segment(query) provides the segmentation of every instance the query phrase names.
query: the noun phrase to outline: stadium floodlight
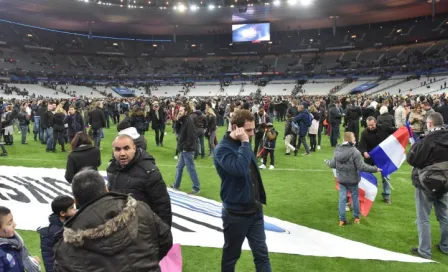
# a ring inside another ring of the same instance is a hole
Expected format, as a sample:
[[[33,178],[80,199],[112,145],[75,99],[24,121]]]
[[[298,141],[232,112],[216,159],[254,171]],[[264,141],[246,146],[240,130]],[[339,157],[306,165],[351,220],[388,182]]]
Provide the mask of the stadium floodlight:
[[[230,5],[231,8],[234,8],[234,5]]]
[[[103,3],[100,1],[97,3],[100,5]]]
[[[84,0],[85,3],[88,3],[90,1],[88,0]]]
[[[173,9],[176,10],[177,10],[177,6],[173,6]]]
[[[287,3],[292,6],[297,4],[297,0],[288,0]]]
[[[312,4],[313,0],[300,0],[300,4],[303,6],[308,6]]]
[[[186,9],[185,5],[181,4],[179,4],[178,7],[178,11],[180,12],[184,12]]]
[[[211,4],[211,5],[208,6],[209,11],[210,10],[214,10],[215,8],[215,6]]]
[[[191,5],[190,8],[191,11],[197,11],[198,10],[198,6],[196,5]]]
[[[273,3],[274,6],[280,6],[281,2],[279,0],[275,0]]]

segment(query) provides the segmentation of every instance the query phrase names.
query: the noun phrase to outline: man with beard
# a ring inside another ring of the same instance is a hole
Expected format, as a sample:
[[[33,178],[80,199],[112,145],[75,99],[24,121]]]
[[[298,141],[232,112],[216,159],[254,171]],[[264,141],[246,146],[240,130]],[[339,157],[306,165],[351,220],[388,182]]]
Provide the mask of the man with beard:
[[[172,216],[170,198],[167,191],[165,183],[161,174],[155,163],[155,159],[145,151],[141,149],[137,149],[131,136],[125,135],[119,135],[113,142],[113,151],[114,157],[111,161],[107,169],[108,183],[108,189],[112,192],[131,194],[132,197],[147,204],[167,225],[171,226]]]
[[[177,164],[176,169],[175,181],[171,188],[178,190],[181,184],[184,167],[186,167],[192,181],[193,185],[192,191],[188,194],[196,195],[200,193],[200,184],[194,162],[194,153],[196,149],[196,138],[194,132],[194,126],[193,121],[190,115],[192,111],[191,107],[187,104],[180,107],[179,112],[177,117],[176,130],[178,134],[178,141],[179,159]]]
[[[394,133],[396,129],[392,127],[386,126],[378,125],[375,117],[371,116],[366,119],[367,128],[362,132],[360,142],[358,148],[364,157],[367,164],[374,165],[373,160],[370,158],[369,153],[371,151],[392,134]],[[384,177],[382,173],[383,197],[384,201],[388,204],[391,204],[390,193],[391,195],[390,182],[390,176],[385,176]]]
[[[254,114],[255,130],[255,139],[254,154],[257,156],[259,148],[263,138],[263,136],[265,132],[266,124],[270,122],[270,119],[268,115],[263,108],[264,107],[260,107],[257,113]]]

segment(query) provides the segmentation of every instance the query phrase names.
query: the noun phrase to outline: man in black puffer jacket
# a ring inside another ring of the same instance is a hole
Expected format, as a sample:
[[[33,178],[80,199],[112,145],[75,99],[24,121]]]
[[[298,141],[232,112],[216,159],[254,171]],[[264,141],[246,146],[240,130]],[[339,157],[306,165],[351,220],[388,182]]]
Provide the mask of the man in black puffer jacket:
[[[191,115],[194,125],[194,129],[197,143],[196,146],[196,150],[194,156],[196,160],[199,155],[199,150],[202,158],[206,157],[205,156],[205,148],[204,143],[205,129],[207,125],[207,121],[205,115],[199,110],[195,110]],[[200,151],[199,149],[200,146]]]
[[[59,240],[54,247],[54,271],[59,272],[63,271],[68,272],[105,271],[136,272],[140,271],[151,272],[160,272],[159,262],[168,252],[172,245],[172,235],[170,229],[145,203],[138,201],[131,196],[114,193],[108,193],[102,177],[97,171],[88,169],[80,172],[73,178],[72,189],[77,204],[81,207],[75,215],[65,223],[63,232],[58,235]]]
[[[149,205],[152,211],[158,215],[167,225],[171,226],[172,217],[170,197],[169,197],[165,183],[161,174],[155,163],[155,159],[145,151],[141,149],[137,149],[132,138],[127,135],[119,135],[113,142],[114,159],[110,163],[107,169],[108,183],[109,191],[127,194],[131,194],[132,197]]]

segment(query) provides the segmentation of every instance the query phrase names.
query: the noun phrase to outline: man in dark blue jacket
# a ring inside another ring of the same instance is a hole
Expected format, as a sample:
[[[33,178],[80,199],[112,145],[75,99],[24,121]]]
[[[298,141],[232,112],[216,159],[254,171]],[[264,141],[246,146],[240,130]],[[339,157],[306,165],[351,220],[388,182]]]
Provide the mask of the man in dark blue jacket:
[[[271,268],[265,234],[262,204],[266,204],[266,196],[255,156],[251,149],[250,139],[254,134],[255,124],[253,115],[248,110],[239,110],[234,112],[231,122],[231,132],[225,135],[223,139],[218,145],[215,150],[214,164],[222,181],[220,195],[223,202],[222,218],[224,230],[223,230],[225,242],[223,249],[221,268],[221,272],[231,272],[235,271],[235,266],[241,254],[241,248],[245,238],[247,238],[254,256],[256,271],[270,272]]]

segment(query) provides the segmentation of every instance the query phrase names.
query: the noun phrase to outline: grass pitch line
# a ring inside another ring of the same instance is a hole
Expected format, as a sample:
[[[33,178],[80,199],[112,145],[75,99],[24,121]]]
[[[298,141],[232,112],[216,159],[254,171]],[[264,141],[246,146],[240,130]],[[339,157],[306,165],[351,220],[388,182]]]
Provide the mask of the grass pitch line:
[[[327,172],[331,173],[330,169],[317,169],[297,168],[277,168],[270,170],[266,170],[269,171],[283,171],[302,172]],[[65,162],[66,160],[59,159],[53,160],[43,159],[21,158],[12,158],[8,157],[7,160],[22,161],[29,161],[50,162]],[[194,166],[197,168],[206,169],[213,169],[216,168],[212,165],[209,166],[199,165]],[[162,167],[175,167],[178,165],[176,164],[163,164],[157,163],[157,166]],[[410,172],[402,171],[398,171],[393,173],[395,175],[411,175],[411,173]]]

